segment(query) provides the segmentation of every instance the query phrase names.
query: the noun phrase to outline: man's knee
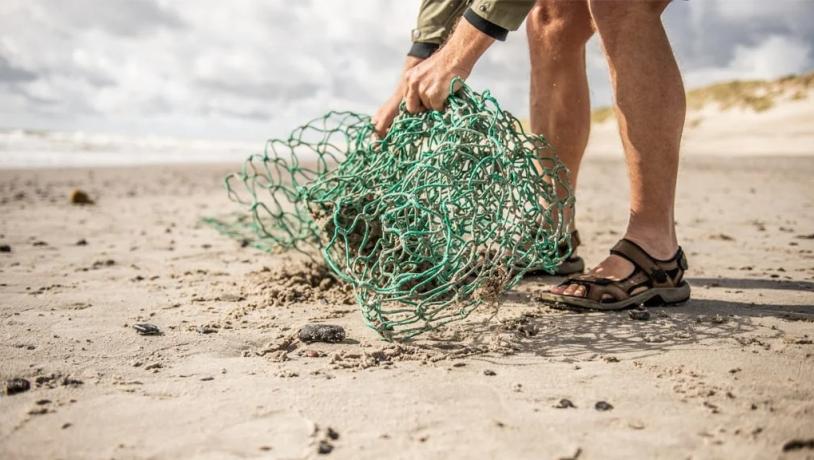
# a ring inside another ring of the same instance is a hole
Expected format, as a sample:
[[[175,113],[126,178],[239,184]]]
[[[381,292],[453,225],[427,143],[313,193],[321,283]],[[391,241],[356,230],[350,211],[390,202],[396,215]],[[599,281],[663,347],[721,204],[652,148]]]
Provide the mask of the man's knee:
[[[630,20],[639,21],[645,19],[659,20],[662,13],[666,7],[670,2],[670,0],[632,0],[620,1],[598,0],[588,0],[592,19],[597,29],[601,32],[605,29],[612,29],[625,23]]]
[[[588,9],[587,2],[575,1],[566,2],[556,0],[552,1],[538,2],[526,18],[527,31],[531,42],[543,42],[547,47],[560,47],[583,46],[593,34],[593,30]]]

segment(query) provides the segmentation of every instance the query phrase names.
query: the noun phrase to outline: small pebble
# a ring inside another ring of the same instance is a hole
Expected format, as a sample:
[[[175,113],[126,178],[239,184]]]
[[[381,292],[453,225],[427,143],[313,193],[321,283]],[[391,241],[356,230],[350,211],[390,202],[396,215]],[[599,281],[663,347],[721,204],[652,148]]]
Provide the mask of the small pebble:
[[[318,342],[335,343],[342,342],[346,336],[345,330],[341,326],[326,324],[307,324],[301,328],[298,335],[300,340],[304,342]]]
[[[7,253],[11,252],[11,246],[7,244],[4,244],[0,245],[0,252],[4,252]]]
[[[598,401],[595,405],[595,409],[599,411],[608,411],[613,409],[613,407],[610,403],[603,401]]]
[[[576,407],[573,402],[568,399],[562,398],[557,405],[553,406],[555,408],[561,409],[572,408],[576,408]]]
[[[319,443],[318,448],[318,453],[324,455],[329,454],[334,449],[333,445],[329,442],[325,440],[321,440]]]
[[[14,378],[6,381],[6,387],[5,391],[7,395],[12,395],[20,393],[27,391],[31,388],[31,384],[28,380],[20,378]]]
[[[809,439],[794,439],[789,441],[785,443],[782,449],[785,452],[800,450],[805,449],[814,449],[814,438]]]
[[[340,437],[338,433],[330,427],[328,427],[326,431],[326,435],[329,439],[333,440],[337,440]]]
[[[497,375],[495,371],[489,369],[485,369],[483,372],[484,375],[489,376],[495,376]]]
[[[651,317],[649,310],[645,309],[638,309],[634,310],[630,310],[628,314],[630,319],[634,320],[645,321],[650,319]]]
[[[89,204],[93,204],[94,202],[87,193],[79,189],[76,189],[71,192],[69,199],[72,204],[83,204],[81,205]]]
[[[86,239],[83,238],[79,240],[74,244],[77,246],[84,246],[88,245],[88,243]]]
[[[132,326],[140,335],[160,335],[161,333],[160,329],[156,325],[148,323],[139,323]]]

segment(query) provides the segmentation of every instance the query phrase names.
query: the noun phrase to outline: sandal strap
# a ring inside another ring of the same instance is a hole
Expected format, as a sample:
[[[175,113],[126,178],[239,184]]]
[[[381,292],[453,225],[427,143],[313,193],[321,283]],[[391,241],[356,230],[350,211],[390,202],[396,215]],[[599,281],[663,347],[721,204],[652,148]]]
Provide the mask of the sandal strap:
[[[642,247],[630,240],[626,239],[622,239],[611,249],[610,253],[623,258],[631,262],[635,267],[643,272],[652,281],[653,287],[674,287],[680,280],[687,266],[687,261],[682,249],[680,247],[674,256],[668,260],[662,260],[656,259],[649,255]],[[681,269],[674,278],[667,274],[677,269]]]
[[[572,256],[569,257],[569,259],[573,258],[573,252],[581,245],[581,241],[578,230],[574,230],[574,231],[570,233],[570,249]],[[567,253],[569,250],[569,246],[567,242],[561,242],[558,246],[558,252],[561,254]]]
[[[623,288],[620,282],[604,278],[595,277],[589,275],[570,279],[567,284],[574,284],[584,286],[586,290],[584,298],[597,302],[602,302],[605,295],[610,295],[616,301],[624,300],[630,297],[630,293]]]

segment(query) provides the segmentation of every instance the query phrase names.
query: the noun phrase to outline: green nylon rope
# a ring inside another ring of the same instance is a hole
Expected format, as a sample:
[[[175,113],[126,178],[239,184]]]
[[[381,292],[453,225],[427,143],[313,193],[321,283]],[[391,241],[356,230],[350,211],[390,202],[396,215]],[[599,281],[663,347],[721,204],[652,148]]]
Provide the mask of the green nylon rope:
[[[255,245],[265,250],[294,249],[314,256],[319,253],[338,278],[352,285],[366,323],[386,339],[411,337],[453,320],[462,319],[484,302],[493,301],[516,284],[528,269],[552,270],[571,253],[568,213],[574,202],[566,168],[556,157],[544,137],[525,133],[519,121],[501,108],[488,91],[478,94],[456,78],[451,84],[446,110],[409,114],[402,108],[384,139],[376,139],[370,117],[350,112],[331,112],[294,130],[287,139],[268,140],[263,154],[250,155],[239,172],[229,175],[225,181],[230,198],[245,206],[252,218],[236,225],[218,225],[223,232],[237,237],[249,224],[257,235]]]

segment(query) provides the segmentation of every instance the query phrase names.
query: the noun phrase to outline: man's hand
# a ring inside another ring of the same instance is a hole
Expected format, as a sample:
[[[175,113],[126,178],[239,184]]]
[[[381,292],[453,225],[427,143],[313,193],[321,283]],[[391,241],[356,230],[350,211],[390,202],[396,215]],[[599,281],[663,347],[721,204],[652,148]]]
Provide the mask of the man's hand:
[[[403,98],[406,88],[406,76],[409,70],[421,63],[425,59],[409,56],[406,59],[402,72],[399,78],[399,82],[394,92],[388,100],[383,104],[380,107],[374,115],[372,119],[375,129],[376,134],[380,137],[384,137],[399,110],[399,106]]]
[[[427,110],[443,110],[445,103],[450,91],[450,83],[455,76],[466,79],[472,71],[471,66],[462,65],[452,56],[444,48],[431,57],[407,72],[405,78],[406,82],[404,96],[407,111],[411,113],[418,113]]]
[[[461,19],[455,30],[447,43],[431,57],[418,65],[407,71],[405,77],[406,82],[404,96],[407,111],[411,113],[417,113],[428,109],[439,110],[443,109],[450,90],[450,84],[455,75],[465,80],[469,76],[476,62],[489,46],[494,42],[493,38],[483,33],[470,24],[467,20]]]

